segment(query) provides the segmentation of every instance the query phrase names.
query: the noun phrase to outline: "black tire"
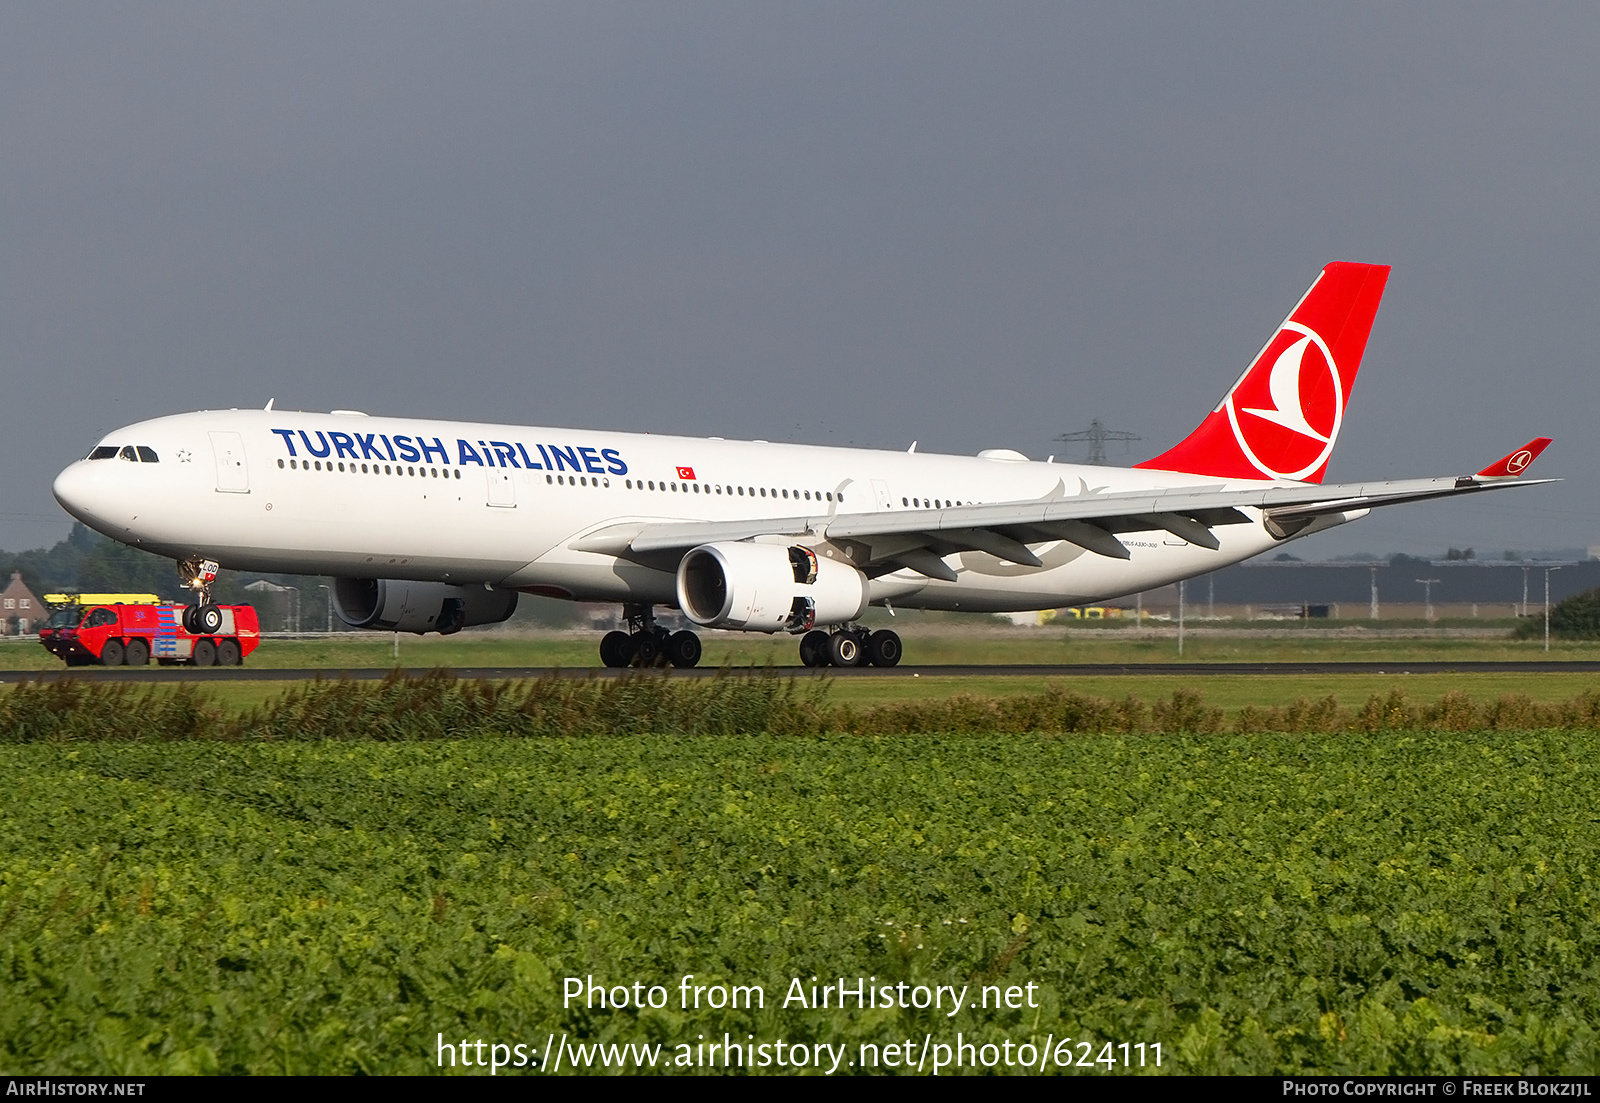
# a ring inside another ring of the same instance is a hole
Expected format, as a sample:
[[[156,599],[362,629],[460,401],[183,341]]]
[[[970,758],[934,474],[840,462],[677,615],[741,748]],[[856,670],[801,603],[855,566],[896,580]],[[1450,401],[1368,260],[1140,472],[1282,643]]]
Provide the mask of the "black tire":
[[[814,668],[827,666],[830,662],[830,636],[824,631],[812,631],[805,634],[800,640],[799,649],[800,660],[805,667]]]
[[[217,650],[215,644],[210,639],[202,639],[195,643],[191,660],[193,666],[200,667],[210,667],[215,664],[217,657]]]
[[[642,632],[632,637],[634,645],[634,656],[636,660],[636,665],[642,668],[649,668],[654,667],[661,656],[661,641],[651,632]]]
[[[833,667],[850,668],[861,665],[865,657],[865,651],[858,637],[849,632],[841,631],[832,634],[829,638],[829,657]]]
[[[668,660],[673,667],[686,669],[696,667],[702,655],[702,646],[699,637],[691,631],[684,630],[675,633],[669,638],[666,651]]]
[[[100,665],[108,667],[115,667],[123,664],[125,657],[125,648],[119,640],[111,639],[105,642],[99,658]]]
[[[125,664],[131,666],[144,666],[148,664],[150,657],[150,651],[148,643],[144,640],[135,638],[129,641],[125,651]]]
[[[198,606],[191,605],[183,607],[180,617],[180,622],[185,632],[194,635],[200,634],[199,629],[195,621],[195,614]]]
[[[214,634],[222,629],[224,617],[222,612],[216,604],[206,604],[197,610],[195,618],[201,634]]]
[[[872,633],[867,642],[866,649],[866,661],[872,665],[883,668],[894,667],[900,662],[903,652],[901,640],[895,632],[888,630],[880,630]]]
[[[601,661],[606,668],[623,668],[629,665],[633,657],[633,640],[628,634],[620,631],[613,631],[606,634],[602,639],[599,646]]]
[[[240,665],[242,661],[242,651],[238,642],[233,639],[224,639],[217,644],[217,665],[230,667]]]

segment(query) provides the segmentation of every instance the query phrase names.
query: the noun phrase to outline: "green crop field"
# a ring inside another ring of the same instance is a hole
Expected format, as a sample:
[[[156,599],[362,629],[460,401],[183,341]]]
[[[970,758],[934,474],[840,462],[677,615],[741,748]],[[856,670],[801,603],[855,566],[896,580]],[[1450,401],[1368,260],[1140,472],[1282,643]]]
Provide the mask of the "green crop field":
[[[106,687],[29,687],[0,696],[0,760],[8,779],[0,826],[0,1073],[379,1072],[480,1071],[493,1056],[525,1075],[551,1051],[582,1068],[720,1070],[733,1040],[761,1071],[871,1071],[945,1060],[943,1071],[1019,1071],[1021,1059],[1058,1071],[1063,1038],[1075,1073],[1154,1071],[1187,1072],[1596,1072],[1600,1003],[1596,697],[1588,693],[1558,706],[1454,697],[1424,708],[1397,693],[1341,706],[1221,711],[1185,692],[1145,708],[1064,694],[847,706],[778,680],[462,687],[440,680],[307,688],[242,714],[193,695]],[[810,1006],[810,994],[839,982],[964,998],[961,1008]],[[661,992],[661,1007],[597,1007],[563,1001],[569,979]],[[764,1006],[709,1006],[737,987]],[[1300,727],[1300,735],[1248,731],[1256,724]],[[679,734],[623,734],[634,723]]]

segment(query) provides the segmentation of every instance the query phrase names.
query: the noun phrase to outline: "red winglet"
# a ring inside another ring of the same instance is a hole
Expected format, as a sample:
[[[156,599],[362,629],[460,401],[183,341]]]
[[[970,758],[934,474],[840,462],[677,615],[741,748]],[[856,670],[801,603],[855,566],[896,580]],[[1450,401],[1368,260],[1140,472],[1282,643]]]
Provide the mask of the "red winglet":
[[[1552,442],[1552,438],[1542,437],[1537,438],[1493,464],[1476,473],[1476,478],[1508,478],[1520,475],[1545,449]]]

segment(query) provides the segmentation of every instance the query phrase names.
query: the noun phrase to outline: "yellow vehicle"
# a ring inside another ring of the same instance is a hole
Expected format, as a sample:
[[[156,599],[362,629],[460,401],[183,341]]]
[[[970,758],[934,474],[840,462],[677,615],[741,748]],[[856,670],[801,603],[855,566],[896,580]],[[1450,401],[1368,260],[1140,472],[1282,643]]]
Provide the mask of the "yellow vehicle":
[[[70,606],[88,606],[126,604],[130,605],[143,604],[161,604],[160,596],[153,594],[120,594],[101,593],[97,594],[47,594],[42,598],[47,605],[59,607]]]

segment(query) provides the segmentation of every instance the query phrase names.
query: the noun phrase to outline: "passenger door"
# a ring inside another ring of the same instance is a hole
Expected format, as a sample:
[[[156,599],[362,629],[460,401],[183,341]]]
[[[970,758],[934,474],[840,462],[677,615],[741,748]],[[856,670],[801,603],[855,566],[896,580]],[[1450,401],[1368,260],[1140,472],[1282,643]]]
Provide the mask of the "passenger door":
[[[216,464],[216,491],[224,493],[250,493],[244,447],[241,435],[237,432],[215,431],[209,433]]]

